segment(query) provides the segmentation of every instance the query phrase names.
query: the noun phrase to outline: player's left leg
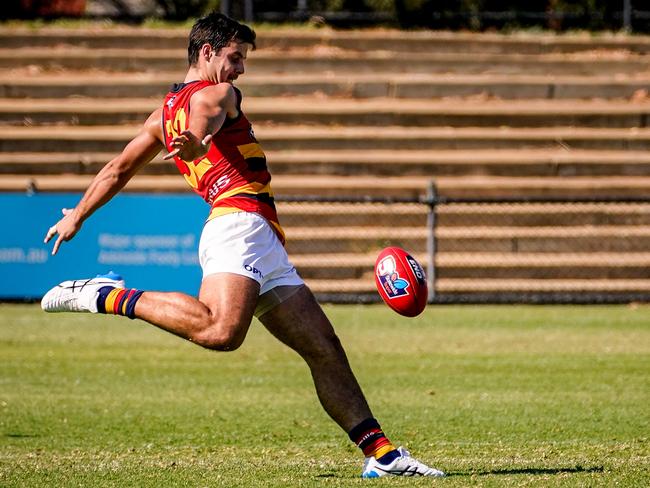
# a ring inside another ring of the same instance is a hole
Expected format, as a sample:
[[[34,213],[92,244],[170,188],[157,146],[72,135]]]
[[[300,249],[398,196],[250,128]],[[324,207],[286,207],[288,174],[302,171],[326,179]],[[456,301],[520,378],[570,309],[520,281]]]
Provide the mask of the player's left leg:
[[[296,293],[259,318],[266,328],[277,338],[300,354],[306,361],[311,371],[319,399],[326,411],[344,430],[349,431],[365,419],[373,416],[350,366],[344,350],[331,324],[307,287],[303,285]]]
[[[300,354],[309,366],[320,402],[326,411],[338,425],[348,433],[350,439],[360,447],[366,457],[362,477],[376,477],[388,475],[421,476],[444,476],[443,472],[430,468],[412,457],[402,448],[396,449],[384,434],[379,424],[373,417],[370,408],[349,364],[346,354],[329,320],[307,286],[302,286],[292,295],[269,311],[259,316],[260,320],[274,336]]]

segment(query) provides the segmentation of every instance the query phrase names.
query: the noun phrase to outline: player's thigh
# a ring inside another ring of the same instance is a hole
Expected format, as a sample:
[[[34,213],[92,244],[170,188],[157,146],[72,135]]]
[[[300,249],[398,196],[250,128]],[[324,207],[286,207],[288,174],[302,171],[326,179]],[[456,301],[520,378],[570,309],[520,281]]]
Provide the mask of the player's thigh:
[[[334,351],[340,351],[340,343],[331,323],[307,286],[302,286],[297,292],[271,310],[260,316],[259,319],[272,334],[281,341],[304,356],[329,354]]]
[[[223,327],[248,329],[259,298],[260,286],[258,282],[248,277],[233,273],[224,272],[207,275],[202,282],[199,295],[199,300],[206,305],[215,321]]]

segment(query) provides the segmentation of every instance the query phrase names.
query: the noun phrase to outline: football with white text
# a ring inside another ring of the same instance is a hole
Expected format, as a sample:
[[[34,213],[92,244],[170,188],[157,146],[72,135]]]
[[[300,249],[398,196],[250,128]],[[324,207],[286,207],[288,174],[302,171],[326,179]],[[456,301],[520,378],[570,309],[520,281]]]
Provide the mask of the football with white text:
[[[419,262],[403,249],[394,246],[385,248],[378,256],[374,268],[375,280],[379,294],[385,303],[396,312],[406,317],[415,317],[423,311],[427,303],[428,295],[428,288],[425,273]]]

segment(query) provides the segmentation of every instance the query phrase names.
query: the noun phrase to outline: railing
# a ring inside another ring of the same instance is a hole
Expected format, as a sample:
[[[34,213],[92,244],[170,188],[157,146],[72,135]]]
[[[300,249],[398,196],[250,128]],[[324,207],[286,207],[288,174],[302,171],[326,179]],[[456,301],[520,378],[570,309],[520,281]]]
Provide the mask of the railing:
[[[281,219],[287,231],[289,253],[299,271],[322,300],[337,302],[373,302],[379,299],[374,289],[373,268],[375,258],[382,248],[393,245],[403,247],[419,260],[427,271],[431,303],[485,302],[490,303],[617,303],[650,300],[650,198],[625,199],[600,197],[588,198],[511,198],[489,199],[451,198],[437,195],[432,184],[429,193],[421,198],[346,198],[296,197],[278,199]]]
[[[379,302],[374,280],[374,263],[380,251],[387,246],[403,247],[427,269],[431,303],[609,303],[650,302],[650,198],[507,198],[493,199],[449,198],[437,195],[433,186],[419,198],[384,198],[359,196],[346,198],[302,197],[280,197],[276,200],[290,258],[306,282],[323,302]],[[54,257],[49,255],[50,247],[42,244],[43,233],[58,216],[58,209],[76,205],[81,193],[35,193],[30,194],[0,193],[0,208],[7,219],[6,227],[16,231],[4,233],[0,242],[0,264],[5,275],[14,277],[0,288],[0,297],[7,299],[38,299],[52,284],[74,276],[89,276],[112,269],[125,275],[134,287],[196,294],[201,279],[196,250],[206,209],[204,202],[190,194],[125,193],[101,210],[103,217],[90,219],[79,234]]]

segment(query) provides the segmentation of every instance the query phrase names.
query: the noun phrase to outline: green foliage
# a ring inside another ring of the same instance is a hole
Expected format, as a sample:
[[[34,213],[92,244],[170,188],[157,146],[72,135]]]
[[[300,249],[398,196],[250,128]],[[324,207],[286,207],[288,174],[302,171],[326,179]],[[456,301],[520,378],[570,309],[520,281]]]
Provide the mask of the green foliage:
[[[365,3],[371,10],[375,11],[390,12],[394,11],[394,0],[366,0]]]
[[[308,2],[308,8],[312,11],[327,11],[331,12],[346,11],[354,11],[358,12],[371,11],[392,11],[394,6],[394,0],[317,0]],[[284,9],[292,10],[292,6],[285,3]]]
[[[173,21],[183,21],[192,18],[198,17],[205,13],[218,9],[220,5],[220,0],[155,0],[155,3],[160,7],[163,12],[163,19]]]
[[[557,30],[566,30],[578,28],[587,29],[621,29],[621,12],[624,2],[609,2],[605,0],[529,0],[525,2],[513,0],[395,0],[395,7],[402,25],[452,29],[457,28],[470,28],[475,30],[530,27],[542,27]],[[644,28],[643,23],[639,20],[637,28]],[[649,24],[645,22],[646,30]]]
[[[242,349],[225,355],[204,350],[137,320],[80,314],[44,314],[37,305],[0,305],[0,485],[4,487],[33,486],[153,487],[168,486],[278,487],[369,486],[359,478],[361,454],[319,408],[307,368],[297,355],[274,340],[260,325],[255,323]],[[650,391],[650,324],[647,307],[430,306],[418,319],[403,319],[382,306],[327,306],[326,311],[332,319],[376,414],[391,438],[452,475],[433,484],[447,487],[576,486],[650,486],[650,441],[648,434]],[[411,479],[371,483],[378,486],[432,486],[431,480]]]

